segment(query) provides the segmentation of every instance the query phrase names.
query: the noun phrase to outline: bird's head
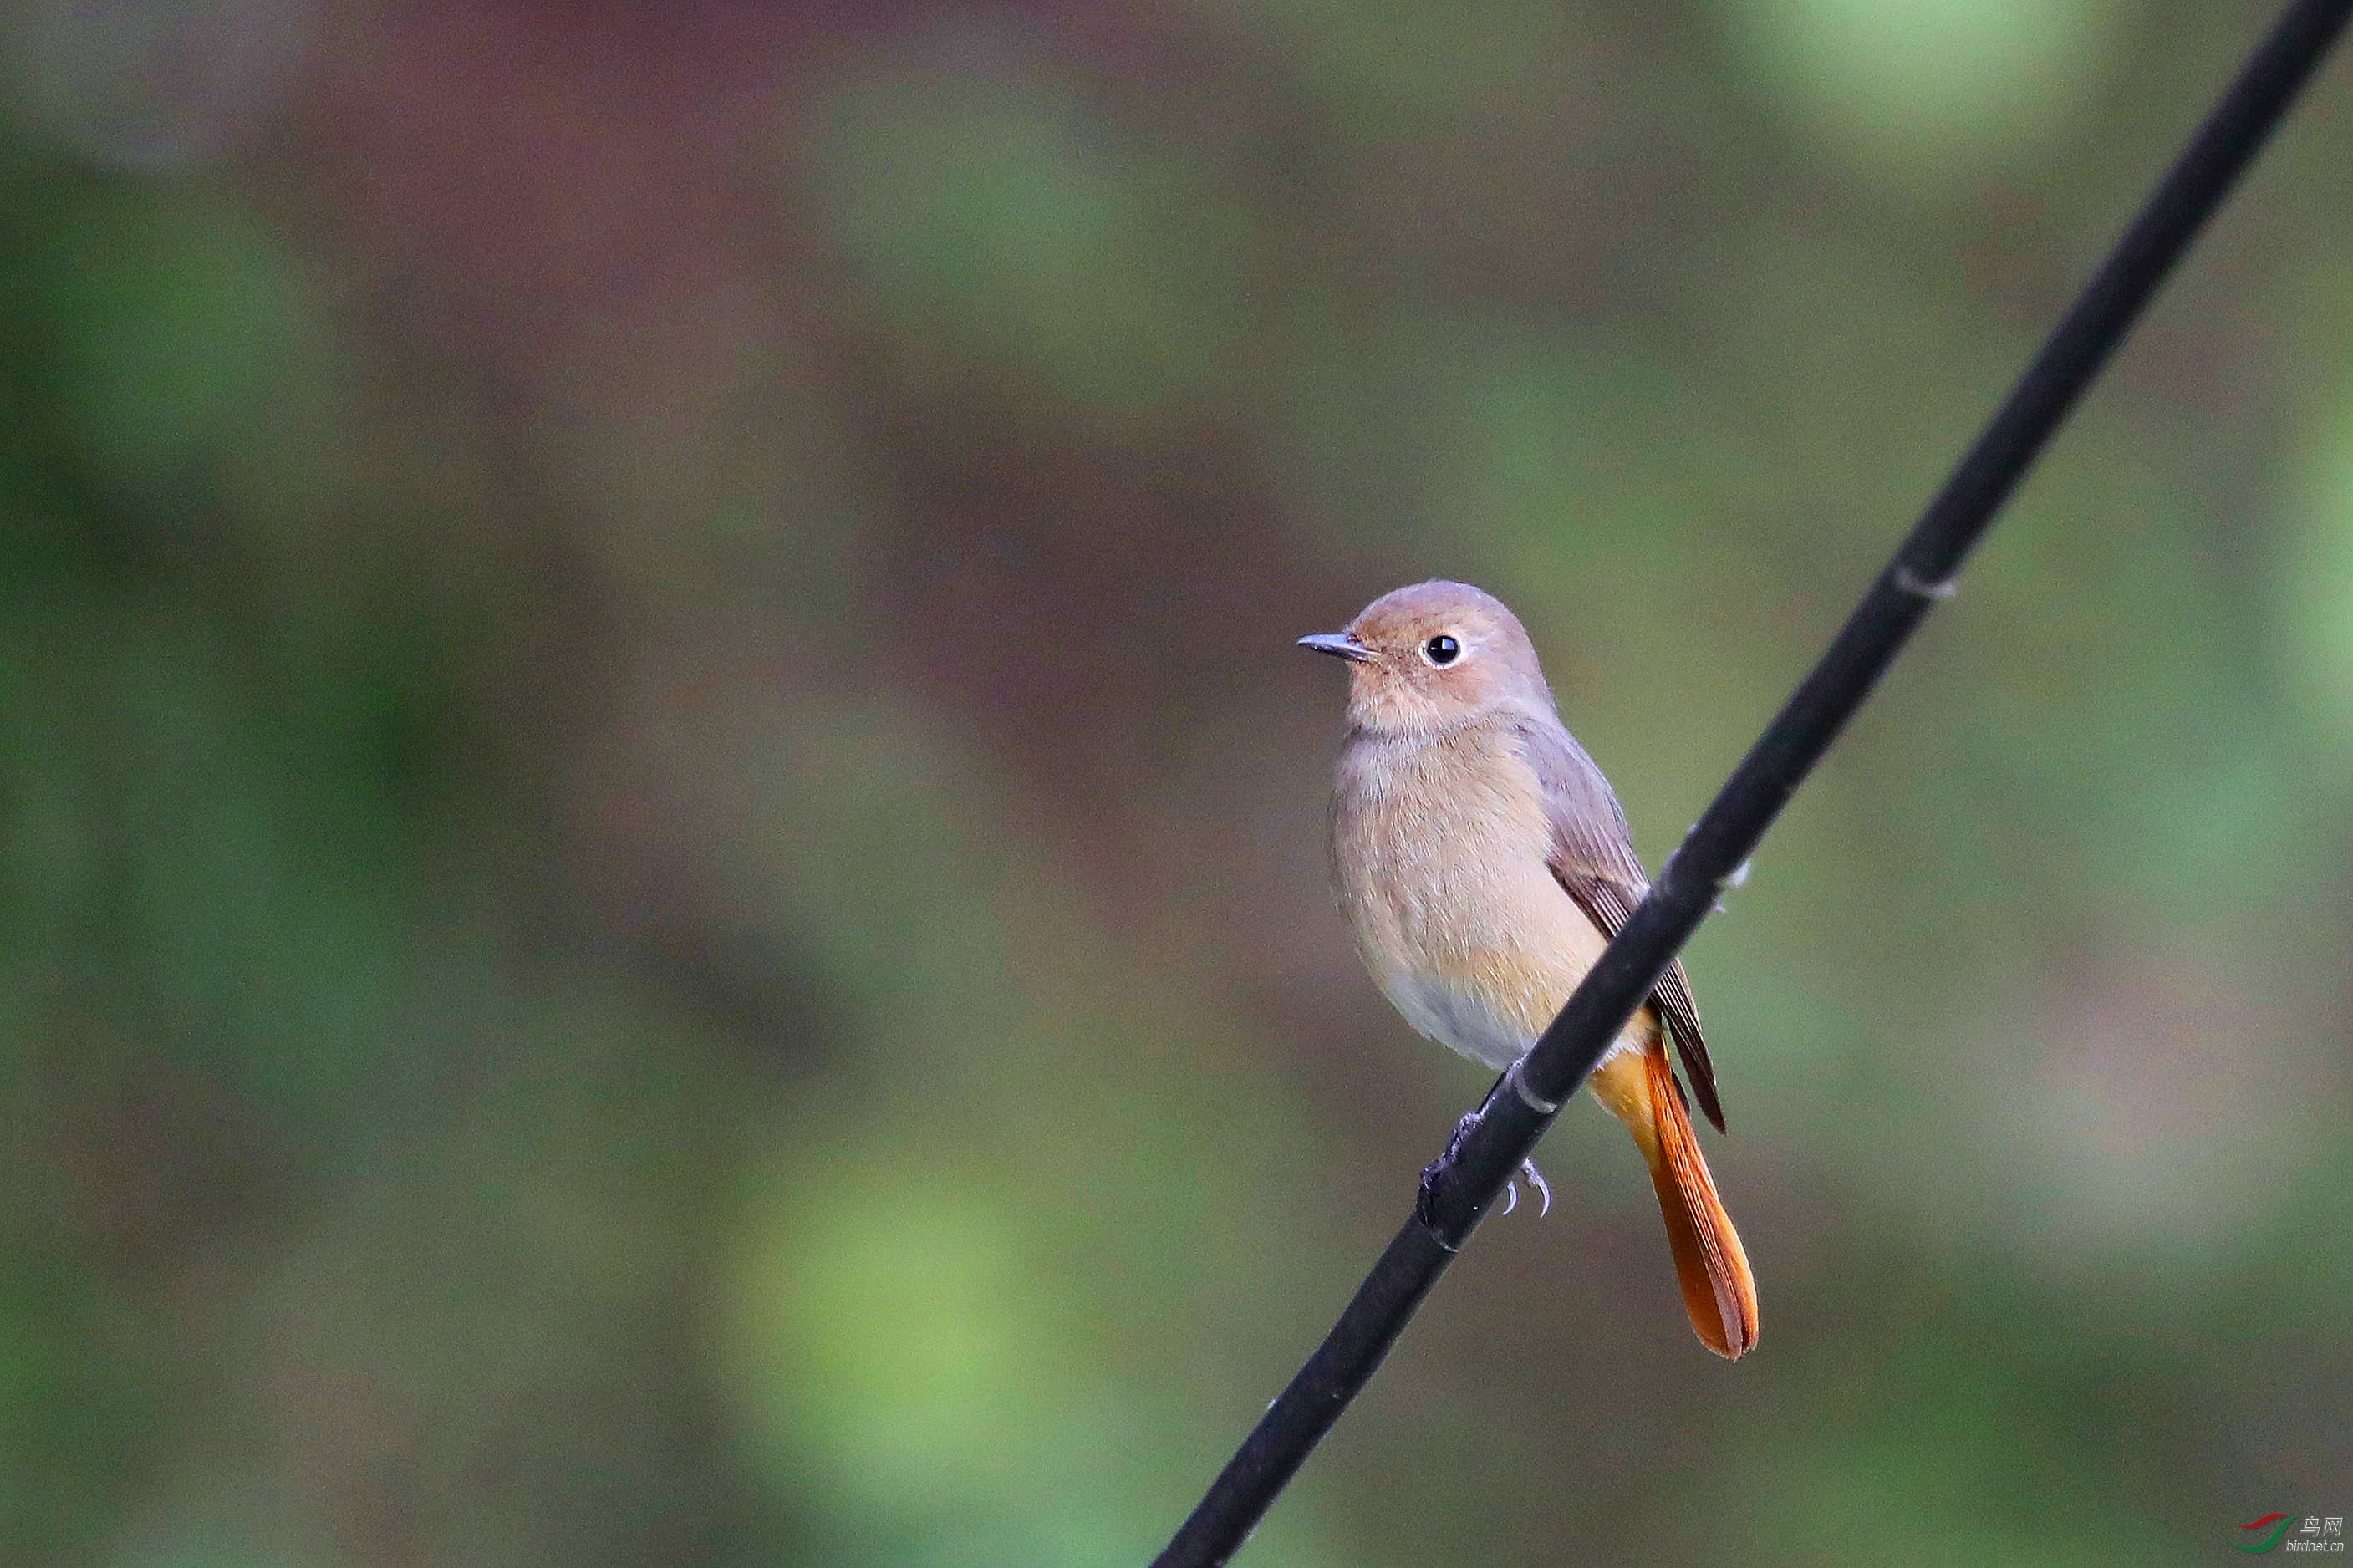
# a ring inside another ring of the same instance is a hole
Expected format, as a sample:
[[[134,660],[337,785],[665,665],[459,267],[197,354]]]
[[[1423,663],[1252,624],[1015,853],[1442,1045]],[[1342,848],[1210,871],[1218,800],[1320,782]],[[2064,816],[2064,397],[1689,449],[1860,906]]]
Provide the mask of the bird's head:
[[[1349,718],[1357,728],[1377,732],[1441,732],[1509,707],[1551,710],[1552,700],[1534,649],[1521,623],[1503,603],[1474,586],[1439,579],[1398,589],[1370,603],[1343,631],[1302,637],[1299,646],[1347,660],[1350,675]]]

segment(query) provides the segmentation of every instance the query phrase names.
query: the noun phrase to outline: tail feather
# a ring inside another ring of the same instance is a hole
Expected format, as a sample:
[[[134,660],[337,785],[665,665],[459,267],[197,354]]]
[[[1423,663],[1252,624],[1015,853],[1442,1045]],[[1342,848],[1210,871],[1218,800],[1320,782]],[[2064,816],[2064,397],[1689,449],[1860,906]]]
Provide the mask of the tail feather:
[[[1688,1315],[1700,1340],[1716,1354],[1735,1360],[1755,1345],[1759,1332],[1756,1287],[1742,1245],[1713,1183],[1673,1074],[1664,1040],[1654,1031],[1641,1056],[1626,1050],[1605,1061],[1591,1079],[1597,1098],[1629,1127],[1649,1164]]]
[[[1759,1321],[1755,1283],[1741,1242],[1711,1178],[1664,1049],[1655,1047],[1645,1056],[1658,1138],[1649,1161],[1687,1310],[1697,1336],[1715,1353],[1735,1360],[1757,1342]]]

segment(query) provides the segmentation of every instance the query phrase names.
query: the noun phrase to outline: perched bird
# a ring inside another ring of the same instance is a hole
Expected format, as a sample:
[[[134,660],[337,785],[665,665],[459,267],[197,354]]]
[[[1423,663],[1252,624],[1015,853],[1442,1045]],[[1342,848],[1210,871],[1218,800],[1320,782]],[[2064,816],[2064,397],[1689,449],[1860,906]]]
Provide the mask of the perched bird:
[[[1337,763],[1331,823],[1336,892],[1376,984],[1417,1031],[1494,1070],[1507,1069],[1533,1045],[1644,896],[1648,882],[1618,799],[1599,769],[1563,725],[1526,632],[1506,605],[1474,586],[1438,580],[1400,588],[1371,603],[1344,631],[1302,637],[1300,645],[1349,663],[1348,732]],[[1649,1164],[1687,1310],[1699,1339],[1718,1354],[1736,1359],[1755,1344],[1759,1328],[1754,1278],[1700,1150],[1667,1047],[1672,1042],[1700,1107],[1720,1131],[1724,1121],[1689,983],[1680,961],[1671,965],[1590,1076],[1594,1096],[1628,1128]]]

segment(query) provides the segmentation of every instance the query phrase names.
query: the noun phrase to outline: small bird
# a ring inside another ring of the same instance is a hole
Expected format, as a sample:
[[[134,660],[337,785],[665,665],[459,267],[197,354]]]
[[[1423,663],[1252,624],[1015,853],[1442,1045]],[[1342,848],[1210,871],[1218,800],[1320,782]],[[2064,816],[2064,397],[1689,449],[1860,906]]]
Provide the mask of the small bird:
[[[1562,723],[1525,627],[1501,601],[1469,584],[1437,580],[1398,589],[1368,605],[1344,631],[1301,637],[1299,645],[1349,663],[1348,732],[1337,763],[1330,826],[1336,890],[1374,982],[1417,1031],[1494,1070],[1509,1069],[1535,1042],[1643,898],[1648,885],[1621,807],[1603,773]],[[1650,1166],[1689,1317],[1700,1340],[1718,1355],[1736,1359],[1757,1341],[1758,1304],[1747,1259],[1703,1157],[1667,1048],[1672,1040],[1701,1109],[1721,1131],[1723,1117],[1687,975],[1674,962],[1590,1075],[1595,1097],[1629,1129]]]

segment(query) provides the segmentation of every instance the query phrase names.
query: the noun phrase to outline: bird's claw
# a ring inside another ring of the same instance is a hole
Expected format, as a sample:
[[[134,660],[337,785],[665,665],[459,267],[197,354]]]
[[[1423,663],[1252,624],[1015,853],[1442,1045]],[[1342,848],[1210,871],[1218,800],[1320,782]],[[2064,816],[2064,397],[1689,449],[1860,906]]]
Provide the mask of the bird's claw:
[[[1540,1195],[1539,1219],[1548,1215],[1552,1196],[1548,1184],[1531,1160],[1525,1160],[1520,1168],[1520,1173],[1525,1176]],[[1515,1198],[1516,1193],[1516,1182],[1510,1184]]]
[[[1518,1180],[1524,1176],[1537,1192],[1540,1199],[1539,1219],[1547,1215],[1552,1199],[1549,1185],[1530,1159],[1523,1162],[1517,1173],[1507,1180],[1504,1192],[1504,1206],[1501,1214],[1506,1216],[1515,1210],[1518,1201]]]

